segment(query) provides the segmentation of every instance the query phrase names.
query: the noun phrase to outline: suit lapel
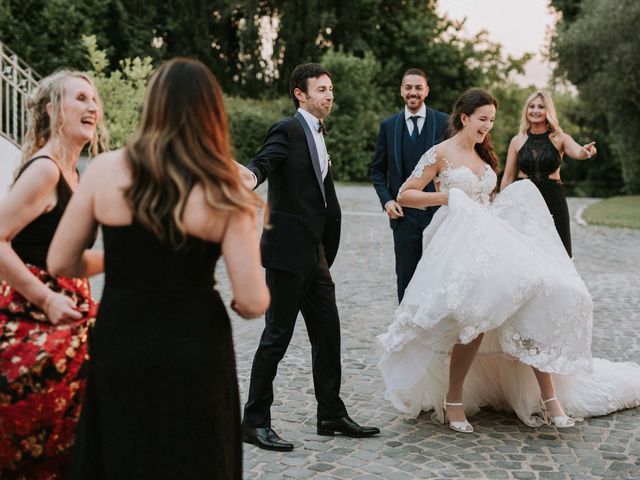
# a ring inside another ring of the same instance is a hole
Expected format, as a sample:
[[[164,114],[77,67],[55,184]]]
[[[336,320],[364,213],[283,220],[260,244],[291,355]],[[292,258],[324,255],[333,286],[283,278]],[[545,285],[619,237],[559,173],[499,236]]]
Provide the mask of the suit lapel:
[[[426,133],[427,150],[435,145],[435,113],[431,108],[427,107],[426,111],[424,128],[426,128]]]
[[[404,125],[404,110],[397,115],[395,124],[394,133],[394,148],[393,148],[395,163],[398,173],[402,178],[403,172],[401,162],[402,154],[401,156],[402,142],[402,133]]]
[[[317,149],[313,135],[305,118],[297,110],[294,116],[300,123],[303,128],[305,135],[314,171],[326,206],[326,196],[321,171]]]

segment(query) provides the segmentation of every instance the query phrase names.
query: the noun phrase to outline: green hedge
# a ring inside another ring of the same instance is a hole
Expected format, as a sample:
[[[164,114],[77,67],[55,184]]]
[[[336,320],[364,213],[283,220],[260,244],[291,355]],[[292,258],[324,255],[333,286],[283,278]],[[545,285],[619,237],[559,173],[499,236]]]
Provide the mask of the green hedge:
[[[386,114],[380,113],[381,95],[375,88],[375,78],[380,74],[380,67],[371,54],[361,58],[337,52],[330,51],[322,59],[323,66],[331,72],[335,98],[333,110],[326,122],[329,133],[326,140],[332,163],[332,168],[335,179],[343,181],[368,181],[368,167],[374,151],[379,122]],[[258,151],[270,126],[280,118],[295,113],[295,108],[291,100],[287,97],[271,100],[257,100],[229,97],[225,101],[236,159],[241,163],[247,163]]]
[[[243,99],[235,97],[225,97],[225,105],[228,122],[231,134],[235,158],[238,162],[245,164],[254,157],[261,145],[270,126],[278,120],[295,112],[293,102],[286,97],[274,100],[263,100]]]

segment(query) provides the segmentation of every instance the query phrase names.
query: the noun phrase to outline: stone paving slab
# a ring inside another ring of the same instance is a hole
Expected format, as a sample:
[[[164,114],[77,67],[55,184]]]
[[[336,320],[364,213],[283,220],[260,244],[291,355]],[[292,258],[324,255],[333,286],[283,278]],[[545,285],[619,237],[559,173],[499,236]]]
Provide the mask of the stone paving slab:
[[[275,384],[275,402],[272,410],[273,426],[281,436],[295,444],[294,451],[286,453],[268,452],[249,445],[244,446],[244,478],[248,480],[313,479],[319,480],[340,479],[521,479],[640,479],[640,409],[629,410],[603,417],[588,419],[573,428],[558,430],[550,426],[534,429],[526,426],[513,414],[484,409],[471,418],[476,434],[459,434],[430,420],[430,413],[423,413],[416,419],[406,419],[383,398],[384,387],[376,366],[379,356],[375,344],[375,337],[384,332],[393,315],[396,299],[392,234],[372,187],[363,185],[338,185],[337,189],[343,210],[343,231],[339,255],[332,270],[342,324],[343,398],[352,417],[361,423],[369,423],[381,427],[382,435],[369,439],[318,436],[315,432],[315,402],[311,373],[310,348],[304,323],[300,317],[289,350],[280,365]],[[572,221],[575,263],[591,292],[594,302],[593,356],[619,361],[640,361],[640,231],[579,225]],[[263,319],[247,321],[234,315],[232,319],[242,402],[246,401],[251,363],[263,326]],[[222,261],[217,273],[221,293],[228,306],[230,300],[229,286]],[[594,199],[569,199],[572,213]]]

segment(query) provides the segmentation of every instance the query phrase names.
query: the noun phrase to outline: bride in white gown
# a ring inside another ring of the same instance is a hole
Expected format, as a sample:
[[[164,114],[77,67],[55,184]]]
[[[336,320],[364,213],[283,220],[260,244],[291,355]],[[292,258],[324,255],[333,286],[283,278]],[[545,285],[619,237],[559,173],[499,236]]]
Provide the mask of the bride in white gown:
[[[433,417],[441,422],[448,420],[452,429],[470,434],[474,429],[466,419],[484,406],[514,411],[526,425],[539,426],[550,420],[558,427],[571,427],[579,417],[600,415],[640,405],[640,366],[633,363],[617,363],[591,358],[592,298],[562,244],[545,203],[537,188],[528,179],[511,184],[491,202],[496,183],[497,160],[487,134],[493,125],[497,103],[485,90],[471,89],[458,98],[451,119],[454,136],[429,150],[420,160],[413,173],[400,190],[399,204],[415,208],[442,205],[424,232],[423,255],[387,332],[378,338],[384,350],[379,365],[386,387],[386,396],[396,408],[412,416],[433,409]],[[438,193],[421,191],[434,178],[439,186]]]

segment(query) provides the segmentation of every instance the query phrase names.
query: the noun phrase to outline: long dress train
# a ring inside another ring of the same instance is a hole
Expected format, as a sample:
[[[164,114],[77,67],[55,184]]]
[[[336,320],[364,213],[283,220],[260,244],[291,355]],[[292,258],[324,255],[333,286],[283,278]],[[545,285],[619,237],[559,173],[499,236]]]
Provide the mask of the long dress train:
[[[378,337],[383,350],[379,366],[387,388],[386,396],[398,409],[412,416],[433,409],[437,420],[443,419],[441,402],[447,390],[450,352],[455,343],[468,343],[485,332],[479,353],[465,381],[463,395],[467,416],[486,405],[499,410],[513,410],[528,425],[541,426],[538,386],[530,365],[553,374],[559,399],[568,414],[578,417],[591,416],[640,405],[640,365],[591,358],[592,299],[585,285],[563,247],[545,203],[537,188],[528,180],[512,183],[491,204],[490,195],[496,184],[496,174],[488,167],[481,178],[466,167],[453,168],[446,159],[437,159],[433,148],[422,157],[413,174],[420,177],[424,166],[440,161],[447,166],[439,176],[440,190],[449,192],[449,205],[440,208],[424,234],[423,256],[386,333]]]

